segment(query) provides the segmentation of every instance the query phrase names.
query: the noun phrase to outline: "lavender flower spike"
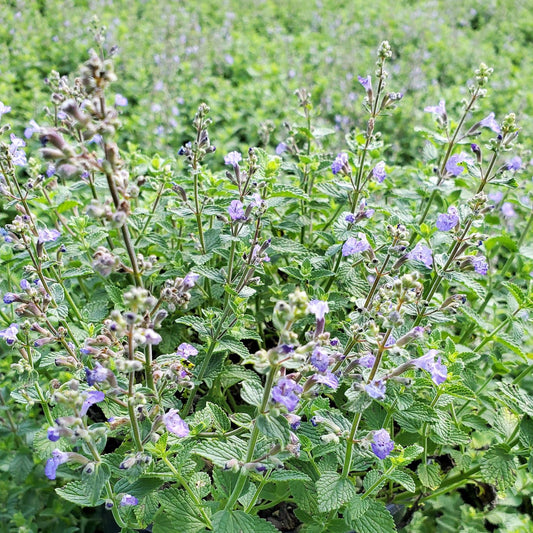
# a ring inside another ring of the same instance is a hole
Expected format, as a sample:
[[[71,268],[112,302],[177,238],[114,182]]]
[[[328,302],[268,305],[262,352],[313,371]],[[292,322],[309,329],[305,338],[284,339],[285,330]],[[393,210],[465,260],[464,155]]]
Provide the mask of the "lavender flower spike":
[[[277,385],[272,388],[272,400],[285,406],[288,410],[290,412],[294,411],[300,400],[297,394],[303,393],[303,388],[293,380],[288,378],[282,378],[278,381]]]
[[[385,459],[393,451],[395,444],[391,439],[388,431],[384,429],[380,429],[374,433],[373,439],[371,445],[372,450],[376,456],[380,459]]]
[[[178,410],[174,409],[170,409],[167,413],[163,415],[163,421],[166,427],[167,431],[179,437],[183,438],[188,436],[190,431],[188,425],[179,415]]]
[[[320,372],[325,372],[329,365],[329,356],[320,346],[316,346],[313,351],[310,360],[311,364]]]
[[[472,264],[474,267],[475,272],[481,275],[486,275],[488,271],[488,265],[485,257],[481,255],[476,255],[472,260]]]
[[[386,162],[382,161],[378,163],[375,166],[372,171],[373,176],[376,180],[378,183],[382,183],[385,180],[386,176],[385,163]]]
[[[342,152],[337,155],[336,159],[332,162],[331,169],[333,174],[337,174],[343,170],[348,164],[348,155]]]

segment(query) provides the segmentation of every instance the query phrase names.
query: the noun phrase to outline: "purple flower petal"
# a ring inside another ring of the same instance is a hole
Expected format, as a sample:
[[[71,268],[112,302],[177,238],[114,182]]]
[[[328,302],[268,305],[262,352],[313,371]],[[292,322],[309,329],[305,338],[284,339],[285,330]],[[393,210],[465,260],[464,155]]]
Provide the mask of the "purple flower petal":
[[[98,391],[85,391],[84,394],[86,398],[81,407],[80,412],[80,416],[86,415],[87,411],[91,406],[104,400],[105,396],[104,392]]]
[[[242,160],[242,156],[239,152],[235,151],[231,151],[233,152],[230,152],[224,157],[224,161],[226,165],[230,165],[234,167],[238,166],[239,162]]]
[[[272,389],[272,398],[274,402],[282,404],[291,412],[295,409],[298,404],[300,399],[297,395],[303,392],[303,388],[293,380],[288,378],[281,378],[276,385]]]
[[[380,459],[385,459],[393,451],[395,444],[391,439],[389,434],[387,430],[382,429],[375,432],[373,438],[371,445],[372,450],[376,456]]]
[[[179,437],[183,438],[188,436],[190,431],[188,425],[179,415],[178,410],[174,409],[170,409],[167,413],[163,415],[163,421],[166,427],[167,431]]]

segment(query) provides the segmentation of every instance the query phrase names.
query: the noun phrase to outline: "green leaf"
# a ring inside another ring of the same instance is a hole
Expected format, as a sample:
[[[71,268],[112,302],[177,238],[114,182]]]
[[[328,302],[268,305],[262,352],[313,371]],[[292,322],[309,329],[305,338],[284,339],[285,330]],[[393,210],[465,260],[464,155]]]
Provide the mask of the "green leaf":
[[[527,357],[523,350],[523,343],[518,340],[516,340],[509,335],[505,334],[500,334],[494,337],[494,341],[499,343],[510,349],[512,351],[523,358],[527,362]]]
[[[205,335],[205,336],[209,335],[209,330],[207,322],[203,319],[199,317],[191,315],[187,315],[189,316],[184,316],[177,319],[176,323],[184,324],[191,327],[201,335]]]
[[[444,445],[456,445],[467,444],[470,440],[469,436],[454,425],[448,413],[444,411],[440,411],[438,421],[431,426],[432,430],[430,434],[430,437],[433,442]]]
[[[350,480],[343,478],[336,472],[325,472],[316,483],[316,488],[318,496],[318,507],[321,512],[329,512],[338,509],[355,495],[355,488]]]
[[[310,477],[304,473],[299,471],[291,470],[277,470],[272,472],[272,473],[266,482],[273,482],[296,481],[310,481]]]
[[[484,246],[486,250],[490,252],[493,248],[499,245],[507,248],[510,252],[514,252],[518,251],[518,247],[514,240],[510,237],[506,235],[496,236],[490,237],[484,241]]]
[[[440,486],[441,481],[440,472],[440,468],[437,463],[425,464],[422,463],[418,466],[417,473],[418,476],[422,485],[429,488],[433,490]]]
[[[456,397],[470,399],[475,399],[475,393],[469,388],[462,384],[456,383],[452,383],[446,385],[444,389],[444,393]]]
[[[161,509],[154,520],[153,533],[175,533],[178,526],[180,533],[196,533],[205,529],[206,526],[196,505],[185,491],[172,488],[159,493],[160,497]]]
[[[233,436],[225,439],[207,439],[198,443],[195,447],[192,453],[199,455],[209,460],[218,466],[224,468],[227,462],[232,459],[243,460],[246,454],[247,447],[243,440]]]
[[[370,501],[367,499],[363,499],[360,494],[355,494],[352,498],[348,503],[346,507],[345,515],[347,524],[351,524],[355,520],[363,516],[367,511],[370,505]]]
[[[290,430],[287,419],[280,415],[274,417],[269,414],[262,414],[257,417],[256,425],[260,432],[264,435],[279,442],[283,446],[287,445],[290,440]]]
[[[290,493],[298,507],[308,514],[313,515],[318,513],[318,498],[315,486],[315,483],[306,481],[303,482],[299,480],[300,481],[289,482]]]
[[[236,354],[245,359],[250,357],[250,352],[242,342],[231,337],[225,336],[218,342],[217,346],[214,351],[215,353],[225,351],[227,351],[231,354]]]
[[[83,474],[83,479],[80,481],[73,481],[61,488],[56,488],[56,493],[64,499],[80,506],[89,507],[97,506],[103,503],[104,500],[100,498],[103,489],[110,475],[107,465],[97,465],[93,474]]]
[[[423,452],[424,448],[419,445],[415,444],[409,446],[404,449],[402,454],[404,463],[408,464],[418,458]]]
[[[219,431],[225,432],[231,430],[231,423],[228,417],[224,411],[217,405],[207,401],[207,406],[211,413],[214,424]]]
[[[351,520],[347,523],[359,533],[392,533],[396,532],[396,529],[393,518],[382,502],[381,502],[370,499],[366,500],[368,504],[362,515],[356,516],[350,516]]]
[[[64,299],[64,291],[62,287],[59,283],[55,283],[50,286],[50,288],[51,294],[54,300],[57,304],[60,304]]]
[[[397,483],[404,487],[407,491],[411,492],[415,492],[416,486],[413,478],[411,474],[406,470],[401,468],[397,468],[387,475],[388,479]]]
[[[533,448],[533,420],[529,417],[523,417],[520,426],[520,431],[519,438],[522,445],[527,448]]]
[[[241,392],[241,398],[247,403],[254,406],[258,407],[261,405],[263,393],[263,388],[261,384],[257,381],[253,380],[254,381],[246,381],[242,383]]]
[[[271,196],[276,197],[282,197],[299,198],[308,201],[310,200],[309,196],[301,189],[290,185],[280,184],[275,184],[272,188],[272,192]]]
[[[526,293],[515,284],[511,282],[503,282],[502,285],[506,287],[513,296],[520,307],[523,305],[527,297]]]
[[[123,301],[122,290],[116,286],[109,284],[105,284],[105,290],[109,297],[112,303],[121,308],[123,307]]]
[[[90,322],[99,322],[108,316],[108,300],[95,300],[97,301],[92,301],[86,304],[81,310],[83,318]]]
[[[516,477],[516,468],[515,457],[509,452],[510,448],[504,444],[491,447],[485,455],[481,464],[481,473],[484,481],[496,485],[500,491],[510,487],[514,484]]]
[[[518,387],[508,383],[500,382],[498,384],[499,392],[503,393],[505,399],[507,399],[511,406],[518,408],[521,412],[533,417],[533,398]],[[502,397],[500,393],[496,393],[496,399],[501,401]]]
[[[363,481],[363,487],[367,493],[372,487],[382,477],[382,473],[377,470],[370,470],[366,475]],[[382,479],[380,483],[373,489],[373,492],[379,491],[385,483],[385,479]]]
[[[213,530],[217,533],[278,533],[278,530],[269,522],[257,516],[253,516],[241,511],[231,511],[223,510],[217,512],[212,518]],[[155,529],[153,533],[158,533]]]

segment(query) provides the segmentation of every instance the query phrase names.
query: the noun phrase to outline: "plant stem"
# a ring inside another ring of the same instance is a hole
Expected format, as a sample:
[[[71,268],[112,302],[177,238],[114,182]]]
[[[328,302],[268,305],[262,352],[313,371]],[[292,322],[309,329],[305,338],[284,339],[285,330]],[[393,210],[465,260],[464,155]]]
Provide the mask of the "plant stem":
[[[257,413],[257,416],[265,413],[270,397],[271,390],[276,376],[278,372],[279,366],[274,364],[270,369],[265,386],[261,405]],[[240,496],[245,484],[247,478],[247,474],[243,467],[241,468],[237,482],[232,492],[225,507],[225,510],[232,510],[235,504]],[[259,430],[256,422],[254,425],[248,445],[247,453],[245,463],[248,463],[252,461],[256,445],[259,435]]]

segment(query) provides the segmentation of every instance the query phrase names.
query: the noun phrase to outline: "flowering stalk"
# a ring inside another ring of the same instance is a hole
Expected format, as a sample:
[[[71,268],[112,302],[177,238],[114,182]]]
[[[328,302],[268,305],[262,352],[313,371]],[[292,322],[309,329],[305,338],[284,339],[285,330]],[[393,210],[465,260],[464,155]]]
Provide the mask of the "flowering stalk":
[[[279,369],[279,365],[274,365],[270,367],[263,394],[261,405],[257,412],[257,416],[266,412],[272,389],[274,381]],[[240,496],[245,483],[246,482],[247,474],[243,467],[241,468],[237,482],[226,504],[225,509],[231,511]],[[250,463],[253,459],[255,448],[259,435],[259,430],[256,423],[254,425],[248,445],[245,463]]]
[[[132,429],[133,439],[138,452],[143,452],[143,446],[138,423],[135,411],[134,400],[135,371],[130,371],[128,385],[128,411]],[[127,335],[128,347],[128,360],[133,362],[134,358],[133,331],[133,325],[130,325]]]

